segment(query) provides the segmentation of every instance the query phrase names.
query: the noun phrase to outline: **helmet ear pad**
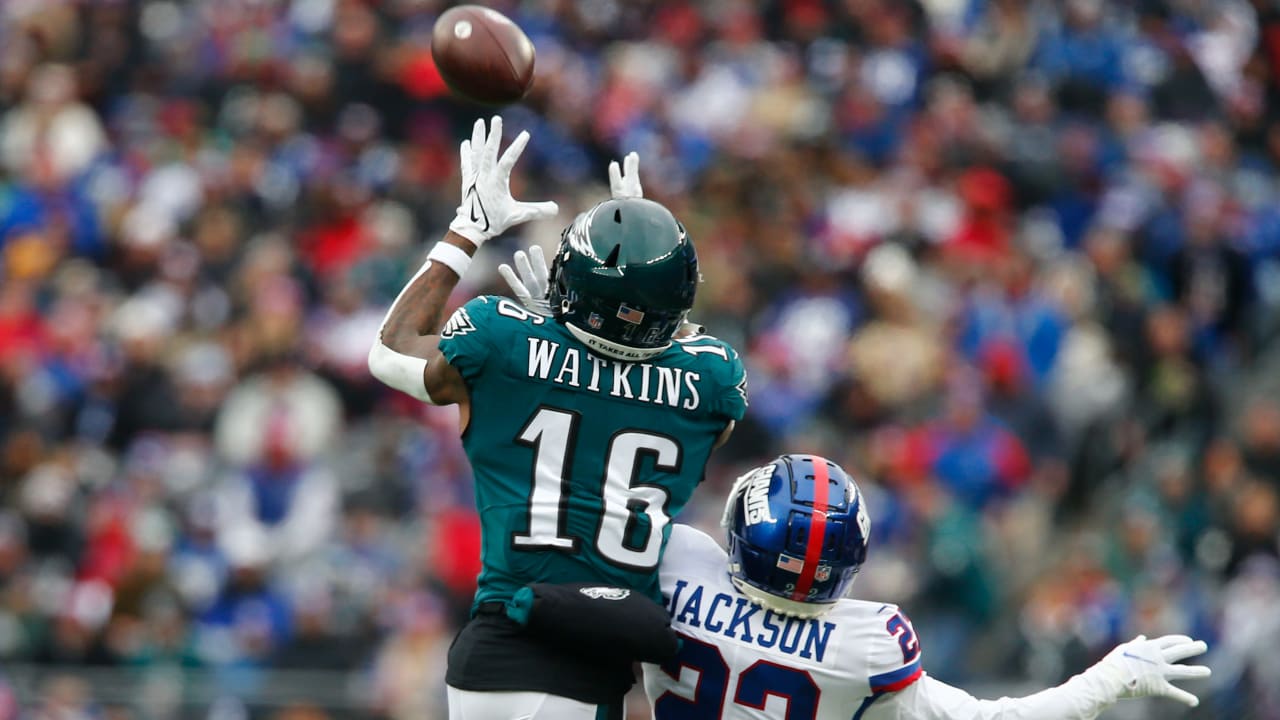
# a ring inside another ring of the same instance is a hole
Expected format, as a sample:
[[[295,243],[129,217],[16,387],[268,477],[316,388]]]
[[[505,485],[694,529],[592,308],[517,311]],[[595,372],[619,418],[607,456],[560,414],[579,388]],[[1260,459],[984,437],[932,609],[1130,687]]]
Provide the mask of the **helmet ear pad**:
[[[812,455],[786,455],[741,477],[728,498],[725,516],[728,532],[729,571],[737,586],[748,596],[781,613],[809,615],[844,597],[867,557],[869,522],[863,498],[852,478],[834,462]],[[821,502],[814,483],[826,477],[826,502]]]
[[[683,226],[660,204],[641,199],[608,200],[580,215],[565,229],[550,271],[548,298],[554,318],[577,330],[574,335],[595,337],[599,343],[587,343],[597,350],[628,360],[641,359],[666,349],[692,307],[699,277],[696,251]]]

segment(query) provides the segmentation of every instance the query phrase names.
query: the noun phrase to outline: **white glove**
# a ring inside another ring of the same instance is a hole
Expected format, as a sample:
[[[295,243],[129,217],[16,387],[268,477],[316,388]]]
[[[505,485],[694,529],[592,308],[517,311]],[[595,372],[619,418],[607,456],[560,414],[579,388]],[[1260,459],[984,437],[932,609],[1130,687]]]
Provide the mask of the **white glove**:
[[[551,316],[551,309],[547,297],[549,272],[544,253],[540,246],[533,245],[527,254],[521,250],[516,251],[513,258],[515,269],[505,263],[499,265],[499,273],[508,284],[516,298],[528,309],[541,315]]]
[[[1184,635],[1167,635],[1149,641],[1143,634],[1133,640],[1119,645],[1085,673],[1099,678],[1114,692],[1117,699],[1150,696],[1168,697],[1195,708],[1200,700],[1194,695],[1171,684],[1171,680],[1209,677],[1211,670],[1207,666],[1175,664],[1179,661],[1207,652],[1207,644]]]
[[[612,161],[608,167],[611,195],[612,199],[637,198],[643,198],[638,169],[639,158],[637,153],[633,151],[624,157],[622,169],[617,161]]]
[[[555,202],[519,202],[512,197],[510,189],[510,173],[530,138],[527,131],[522,131],[500,157],[498,153],[502,136],[502,118],[495,115],[490,121],[487,138],[483,119],[476,121],[471,139],[463,141],[460,152],[462,184],[462,201],[448,229],[471,241],[478,247],[488,240],[501,234],[511,227],[538,218],[549,218],[559,213]]]

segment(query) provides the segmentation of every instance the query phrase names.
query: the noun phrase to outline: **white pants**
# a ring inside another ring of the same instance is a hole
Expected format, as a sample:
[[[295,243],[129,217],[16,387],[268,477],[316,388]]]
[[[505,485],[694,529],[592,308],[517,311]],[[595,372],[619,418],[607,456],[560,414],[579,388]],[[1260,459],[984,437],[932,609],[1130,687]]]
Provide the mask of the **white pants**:
[[[540,692],[482,692],[461,690],[451,686],[447,688],[449,720],[595,720],[598,706]]]

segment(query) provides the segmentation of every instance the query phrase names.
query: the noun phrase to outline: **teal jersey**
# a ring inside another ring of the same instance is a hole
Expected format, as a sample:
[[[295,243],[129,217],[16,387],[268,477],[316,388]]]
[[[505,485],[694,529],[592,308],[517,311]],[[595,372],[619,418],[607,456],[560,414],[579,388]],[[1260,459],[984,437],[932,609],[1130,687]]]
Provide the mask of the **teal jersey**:
[[[597,582],[634,588],[660,601],[657,567],[670,531],[670,521],[684,506],[703,476],[713,445],[730,420],[740,420],[746,409],[746,377],[739,355],[725,343],[706,335],[685,339],[645,362],[616,361],[593,353],[556,320],[532,313],[510,299],[490,296],[473,299],[454,313],[441,332],[440,350],[458,371],[469,389],[471,417],[462,439],[474,473],[476,500],[482,524],[482,567],[475,603],[507,599],[530,582]]]

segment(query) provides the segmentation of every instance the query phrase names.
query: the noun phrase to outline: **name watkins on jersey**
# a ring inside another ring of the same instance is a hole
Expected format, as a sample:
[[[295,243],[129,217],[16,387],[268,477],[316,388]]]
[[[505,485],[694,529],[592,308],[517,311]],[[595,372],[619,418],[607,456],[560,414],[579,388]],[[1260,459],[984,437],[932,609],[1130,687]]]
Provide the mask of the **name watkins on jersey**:
[[[823,663],[835,624],[815,618],[802,618],[783,616],[754,604],[743,596],[711,591],[699,584],[690,589],[688,581],[678,580],[666,609],[674,622],[705,630],[767,649],[776,649],[786,654]]]
[[[625,362],[601,358],[580,348],[562,347],[560,343],[536,337],[529,337],[527,373],[529,377],[617,397],[692,410],[699,409],[701,398],[697,384],[701,379],[700,373],[687,370],[644,363]]]

